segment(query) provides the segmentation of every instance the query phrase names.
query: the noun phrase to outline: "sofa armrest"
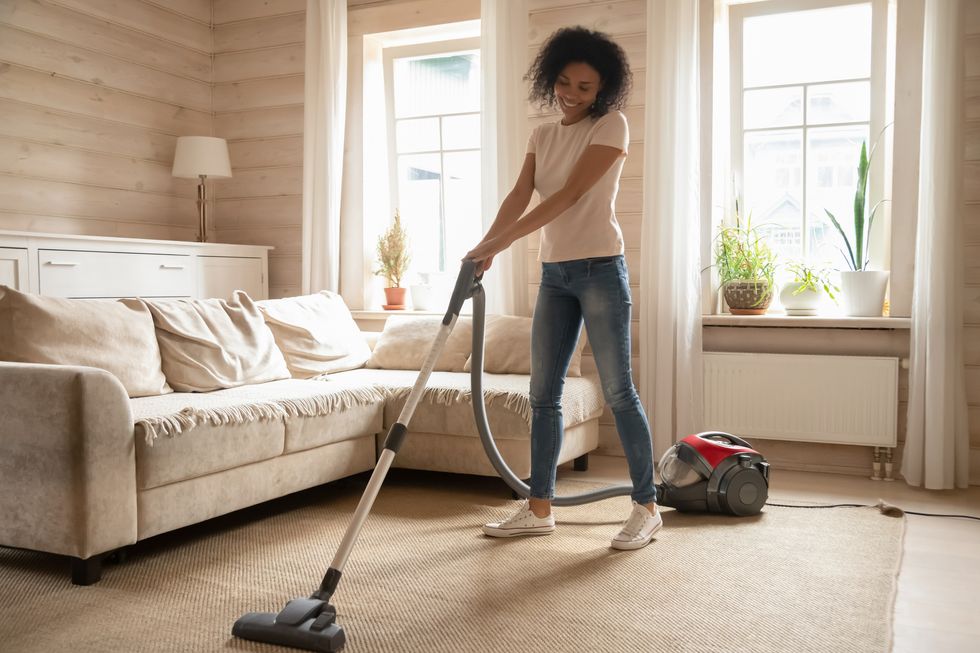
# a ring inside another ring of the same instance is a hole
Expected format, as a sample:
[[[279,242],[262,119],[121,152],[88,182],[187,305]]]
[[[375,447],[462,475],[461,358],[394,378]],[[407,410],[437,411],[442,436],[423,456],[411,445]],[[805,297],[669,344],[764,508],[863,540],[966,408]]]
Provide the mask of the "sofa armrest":
[[[96,368],[0,362],[0,544],[78,557],[84,559],[137,541],[135,462],[132,413],[126,390],[112,374]]]

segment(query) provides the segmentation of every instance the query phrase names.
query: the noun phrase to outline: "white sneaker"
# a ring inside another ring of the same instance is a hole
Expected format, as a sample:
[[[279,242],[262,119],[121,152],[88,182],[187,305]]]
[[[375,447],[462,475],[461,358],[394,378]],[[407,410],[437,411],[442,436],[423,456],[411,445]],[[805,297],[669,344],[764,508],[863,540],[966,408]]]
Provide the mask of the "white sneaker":
[[[529,503],[526,499],[516,513],[504,521],[488,523],[483,526],[483,531],[486,535],[496,537],[511,537],[525,535],[544,535],[552,533],[556,527],[553,513],[543,518],[538,517],[530,510]]]
[[[632,550],[641,548],[647,545],[662,526],[662,521],[659,511],[654,514],[650,513],[645,506],[634,501],[632,511],[622,529],[611,541],[612,548],[622,550]]]

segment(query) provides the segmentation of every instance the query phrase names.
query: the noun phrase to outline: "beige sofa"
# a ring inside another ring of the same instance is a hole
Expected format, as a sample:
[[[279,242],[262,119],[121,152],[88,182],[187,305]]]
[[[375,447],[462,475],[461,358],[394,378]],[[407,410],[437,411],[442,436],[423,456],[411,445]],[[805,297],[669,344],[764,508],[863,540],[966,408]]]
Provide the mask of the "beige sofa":
[[[417,369],[379,369],[374,353],[411,349],[383,334],[362,340],[379,344],[357,367],[310,378],[286,378],[205,392],[176,392],[132,398],[118,376],[93,366],[36,362],[0,362],[0,545],[70,556],[75,584],[98,582],[105,555],[152,536],[373,468],[388,427],[395,421],[418,374]],[[410,433],[396,460],[396,466],[459,473],[493,475],[474,426],[467,371],[434,371],[410,426]],[[527,374],[486,374],[484,383],[489,420],[502,453],[518,476],[529,475]],[[564,400],[566,435],[560,461],[581,459],[598,445],[598,420],[603,404],[598,379],[588,375],[568,378]],[[3,338],[3,304],[0,298],[0,334]]]

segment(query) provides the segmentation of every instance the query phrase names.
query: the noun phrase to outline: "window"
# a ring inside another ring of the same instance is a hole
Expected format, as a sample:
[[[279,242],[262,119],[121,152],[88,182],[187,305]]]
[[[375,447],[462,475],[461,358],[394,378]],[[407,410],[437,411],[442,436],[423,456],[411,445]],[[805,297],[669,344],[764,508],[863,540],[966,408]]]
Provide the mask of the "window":
[[[879,0],[856,2],[852,0],[776,0],[731,8],[732,141],[732,165],[743,209],[783,262],[802,259],[842,267],[839,235],[824,211],[833,212],[847,232],[852,222],[857,163],[862,142],[870,143],[883,127],[884,84],[874,52],[885,41],[875,14],[882,6]],[[880,176],[872,169],[870,196],[881,196]]]
[[[481,207],[480,102],[480,58],[478,39],[464,39],[388,48],[384,51],[389,143],[389,170],[392,205],[397,208],[410,237],[412,252],[411,272],[424,274],[452,272],[464,254],[477,243],[482,233]]]

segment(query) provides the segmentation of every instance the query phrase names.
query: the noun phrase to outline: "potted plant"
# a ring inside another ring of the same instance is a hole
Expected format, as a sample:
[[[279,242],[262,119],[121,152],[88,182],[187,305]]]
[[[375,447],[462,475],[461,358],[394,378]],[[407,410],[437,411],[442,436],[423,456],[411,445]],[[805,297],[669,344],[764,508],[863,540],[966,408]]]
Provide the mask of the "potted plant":
[[[793,277],[792,281],[785,283],[780,291],[780,301],[788,315],[796,316],[809,315],[815,315],[824,294],[836,302],[835,292],[840,292],[839,288],[831,282],[829,269],[814,267],[803,261],[794,261],[787,266]]]
[[[387,284],[385,288],[386,304],[382,307],[388,310],[400,310],[405,308],[405,288],[401,286],[401,282],[407,271],[411,259],[409,249],[408,234],[402,226],[399,213],[396,209],[393,223],[379,238],[377,244],[377,257],[380,267],[373,273],[384,278]]]
[[[836,217],[827,208],[825,211],[842,238],[846,249],[841,251],[848,269],[841,271],[841,283],[846,313],[851,316],[882,316],[884,300],[889,275],[888,271],[869,270],[870,258],[870,240],[874,219],[881,204],[887,200],[882,199],[873,206],[869,214],[867,210],[867,184],[870,165],[877,143],[872,148],[870,157],[867,153],[866,143],[862,142],[858,165],[858,179],[853,204],[853,226],[854,240],[853,245]]]
[[[723,226],[717,237],[715,259],[724,296],[732,315],[760,315],[765,313],[772,300],[776,265],[775,254],[751,225],[751,213],[743,228],[739,217],[738,204],[736,199],[735,226]]]

